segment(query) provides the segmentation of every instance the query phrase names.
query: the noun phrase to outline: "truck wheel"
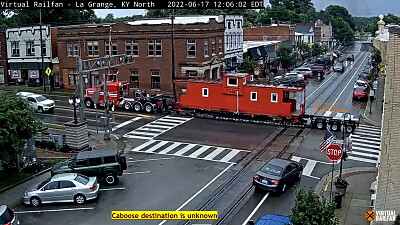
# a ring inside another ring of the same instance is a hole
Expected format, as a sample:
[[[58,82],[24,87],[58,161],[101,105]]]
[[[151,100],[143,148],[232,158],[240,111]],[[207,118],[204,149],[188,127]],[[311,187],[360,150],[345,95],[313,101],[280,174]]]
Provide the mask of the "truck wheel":
[[[151,113],[153,110],[153,108],[151,104],[147,104],[146,106],[145,104],[145,110],[147,113]]]
[[[90,108],[94,107],[92,106],[94,105],[92,100],[90,99],[85,99],[85,103],[86,107]]]
[[[346,132],[350,133],[353,132],[354,128],[353,126],[349,125],[350,126],[346,126]]]
[[[139,112],[140,112],[142,108],[140,104],[139,103],[135,103],[133,107],[134,109],[134,111]]]
[[[337,131],[338,129],[338,125],[335,123],[334,122],[331,126],[332,131]]]
[[[322,121],[318,121],[316,125],[318,129],[323,129],[324,127],[324,122]]]
[[[125,103],[124,105],[124,109],[127,110],[131,110],[132,106],[131,108],[131,103]]]

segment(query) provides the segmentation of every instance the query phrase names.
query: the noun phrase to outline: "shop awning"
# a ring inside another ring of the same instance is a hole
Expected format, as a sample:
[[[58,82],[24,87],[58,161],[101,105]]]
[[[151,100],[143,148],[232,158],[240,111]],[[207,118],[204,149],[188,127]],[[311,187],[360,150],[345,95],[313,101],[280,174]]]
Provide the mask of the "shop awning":
[[[260,46],[258,47],[248,49],[248,50],[250,53],[253,59],[259,59],[264,57],[268,54],[263,46]]]

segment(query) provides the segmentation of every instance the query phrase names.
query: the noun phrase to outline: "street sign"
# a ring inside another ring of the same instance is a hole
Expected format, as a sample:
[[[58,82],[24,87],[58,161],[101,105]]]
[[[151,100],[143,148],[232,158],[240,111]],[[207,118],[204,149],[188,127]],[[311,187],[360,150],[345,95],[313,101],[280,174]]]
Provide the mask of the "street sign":
[[[327,148],[326,153],[327,157],[332,161],[337,161],[342,158],[343,153],[342,149],[339,145],[335,144],[332,144]]]
[[[49,77],[51,73],[52,72],[50,68],[48,66],[45,72]]]

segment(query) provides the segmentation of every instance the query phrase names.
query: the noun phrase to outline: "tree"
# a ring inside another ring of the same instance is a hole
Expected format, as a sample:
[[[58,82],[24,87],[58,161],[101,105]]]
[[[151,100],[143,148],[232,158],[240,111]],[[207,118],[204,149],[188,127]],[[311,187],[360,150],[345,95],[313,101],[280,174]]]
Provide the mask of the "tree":
[[[254,60],[246,59],[244,59],[243,63],[241,63],[238,67],[238,68],[241,72],[250,73],[254,73],[254,70],[255,68],[260,66],[258,62]]]
[[[335,203],[327,201],[325,198],[320,198],[314,191],[310,190],[306,191],[302,189],[298,189],[296,194],[295,205],[289,217],[293,225],[315,224],[326,225],[334,225],[338,224],[334,214],[335,207]]]
[[[309,10],[313,8],[313,4],[311,0],[270,0],[270,5],[271,3],[272,8],[282,6],[288,10],[293,11],[297,14],[305,13]]]
[[[315,57],[323,54],[327,52],[325,51],[327,51],[325,47],[318,43],[314,43],[312,46],[312,56]]]
[[[284,69],[288,69],[288,68],[296,63],[296,58],[297,58],[293,51],[293,49],[289,46],[285,45],[281,45],[277,52],[277,55],[281,64]]]
[[[104,17],[104,21],[103,19],[102,22],[107,23],[111,23],[115,22],[115,19],[113,14],[112,13],[108,13],[110,14],[107,14],[105,18]]]
[[[331,20],[334,20],[336,18],[341,18],[345,21],[350,25],[351,29],[354,29],[355,27],[355,26],[352,15],[350,14],[346,8],[338,5],[330,5],[325,9],[325,13],[330,16],[330,21],[327,22],[334,22]]]
[[[354,32],[350,26],[345,20],[340,17],[334,19],[332,23],[334,35],[334,38],[338,40],[343,43],[346,43],[350,42],[354,40]]]
[[[32,137],[40,127],[40,123],[34,117],[34,112],[26,100],[24,100],[14,94],[4,92],[0,92],[0,161],[2,161],[6,168],[18,168],[18,156],[27,140]]]
[[[308,45],[303,43],[302,43],[298,46],[301,56],[302,56],[302,60],[306,59],[311,57],[311,51]]]

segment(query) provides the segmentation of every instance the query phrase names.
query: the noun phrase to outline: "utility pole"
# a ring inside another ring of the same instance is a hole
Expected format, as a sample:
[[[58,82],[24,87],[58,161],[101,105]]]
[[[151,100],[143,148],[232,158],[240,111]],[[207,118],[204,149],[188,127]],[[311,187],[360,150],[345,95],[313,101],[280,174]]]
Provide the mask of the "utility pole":
[[[174,80],[175,78],[175,62],[174,45],[174,21],[175,13],[173,8],[172,11],[172,15],[171,19],[172,29],[171,28],[172,33],[171,38],[172,46],[172,80],[173,98],[174,102],[177,101],[176,96],[176,89]]]
[[[111,129],[110,117],[108,109],[108,104],[107,97],[108,93],[107,86],[107,73],[105,73],[104,78],[104,98],[105,116],[105,127],[104,140],[110,140],[111,138]],[[112,40],[111,36],[112,32],[112,27],[110,24],[109,37],[109,47],[108,58],[109,56],[108,65],[108,73],[112,74],[111,73],[111,62],[112,46],[111,42]]]
[[[345,122],[347,115],[350,117],[349,120],[351,119],[351,115],[349,113],[345,113],[344,115],[342,128],[343,130],[343,137],[342,150],[343,154],[340,162],[340,170],[339,175],[340,179],[342,177],[343,163],[344,160],[343,159],[346,151],[345,138]]]
[[[46,92],[46,79],[44,71],[45,71],[44,67],[44,63],[43,48],[43,43],[42,26],[42,11],[40,8],[40,44],[41,60],[42,75],[43,83],[43,92]]]
[[[83,85],[83,81],[82,64],[82,60],[80,55],[78,56],[77,57],[78,63],[78,67],[79,85],[79,90],[80,106],[80,122],[84,122],[86,121],[85,112],[85,106],[83,96],[84,96]]]

